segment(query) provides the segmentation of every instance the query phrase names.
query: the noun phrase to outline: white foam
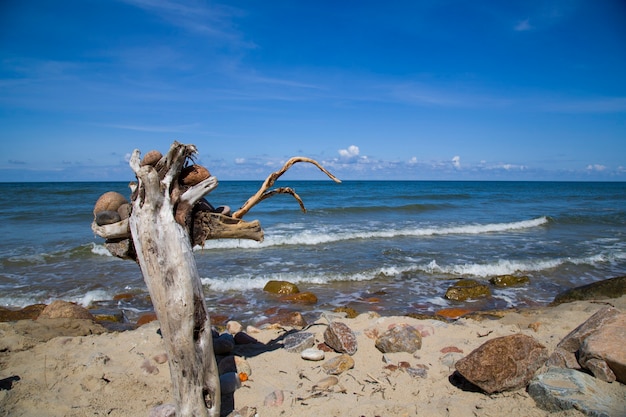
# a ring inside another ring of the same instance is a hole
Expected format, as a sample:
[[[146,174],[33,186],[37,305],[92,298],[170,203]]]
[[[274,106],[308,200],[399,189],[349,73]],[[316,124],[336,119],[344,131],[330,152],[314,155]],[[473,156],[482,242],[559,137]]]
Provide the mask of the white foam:
[[[86,293],[82,298],[78,298],[74,300],[77,304],[79,304],[85,307],[89,307],[94,301],[111,300],[114,295],[105,290],[94,290]]]
[[[92,246],[91,251],[94,254],[102,256],[107,256],[111,257],[112,255],[109,251],[105,246],[101,244],[97,244],[92,242]]]
[[[209,240],[204,244],[203,249],[244,249],[263,248],[284,245],[318,245],[349,240],[366,239],[389,239],[402,236],[411,237],[463,234],[481,234],[520,230],[537,227],[548,223],[548,218],[544,216],[539,218],[515,222],[465,225],[455,226],[447,226],[429,228],[407,227],[398,229],[353,231],[338,230],[330,231],[326,229],[321,229],[317,231],[307,230],[292,231],[288,233],[284,230],[276,231],[272,234],[267,234],[263,242],[258,242],[247,240]],[[199,246],[195,250],[202,250]]]

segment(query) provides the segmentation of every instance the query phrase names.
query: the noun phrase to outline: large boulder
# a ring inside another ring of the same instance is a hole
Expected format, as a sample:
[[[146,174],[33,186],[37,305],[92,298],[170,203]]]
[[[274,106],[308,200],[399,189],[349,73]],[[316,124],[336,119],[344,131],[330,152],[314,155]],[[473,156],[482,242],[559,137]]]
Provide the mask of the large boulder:
[[[602,328],[604,324],[610,322],[621,313],[618,309],[611,307],[605,307],[594,314],[588,319],[573,330],[560,341],[548,361],[548,365],[552,366],[563,367],[574,369],[579,369],[580,365],[578,361],[577,354],[583,342],[588,336]]]
[[[119,207],[124,204],[128,204],[127,200],[122,194],[113,191],[109,191],[101,195],[95,203],[93,212],[95,217],[99,213],[105,211],[117,211]]]
[[[520,334],[500,337],[488,341],[465,357],[456,362],[455,366],[457,371],[466,379],[486,392],[491,393],[519,389],[525,387],[537,371],[546,361],[548,357],[548,352],[546,348],[532,337]]]
[[[626,294],[626,276],[622,276],[604,280],[581,286],[565,291],[557,295],[551,305],[557,305],[563,303],[581,300],[592,300],[612,298],[618,298],[625,294]]]
[[[600,328],[588,336],[581,345],[579,351],[579,362],[582,367],[591,371],[595,377],[607,382],[612,382],[616,380],[626,384],[626,314],[621,313],[609,320]]]

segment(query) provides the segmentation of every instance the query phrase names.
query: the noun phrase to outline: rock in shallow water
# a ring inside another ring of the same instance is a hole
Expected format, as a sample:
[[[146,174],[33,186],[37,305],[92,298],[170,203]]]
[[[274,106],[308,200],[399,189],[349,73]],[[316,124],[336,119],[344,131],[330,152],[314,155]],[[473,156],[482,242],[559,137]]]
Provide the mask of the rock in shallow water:
[[[448,289],[445,294],[446,299],[458,301],[464,301],[470,299],[474,299],[491,296],[490,288],[486,285],[482,284],[475,280],[469,279],[462,279],[449,288]]]
[[[457,362],[455,366],[458,372],[469,381],[488,393],[519,389],[526,386],[535,373],[546,361],[548,357],[547,349],[532,337],[521,334],[517,334],[509,336],[499,337],[488,341]]]

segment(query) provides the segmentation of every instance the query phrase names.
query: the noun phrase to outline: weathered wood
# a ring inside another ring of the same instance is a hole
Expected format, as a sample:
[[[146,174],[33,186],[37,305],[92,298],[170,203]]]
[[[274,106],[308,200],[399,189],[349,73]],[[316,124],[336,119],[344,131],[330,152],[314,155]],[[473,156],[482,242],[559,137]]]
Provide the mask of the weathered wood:
[[[194,145],[185,145],[175,142],[166,156],[154,167],[148,165],[140,166],[139,150],[135,150],[131,158],[130,164],[138,179],[137,189],[133,191],[132,212],[129,223],[138,261],[160,323],[164,344],[168,356],[177,417],[197,416],[218,417],[220,412],[220,389],[218,372],[213,350],[210,321],[188,231],[174,219],[175,205],[181,201],[192,206],[199,199],[218,185],[215,177],[193,187],[173,202],[171,196],[176,194],[178,173],[188,158],[196,152]]]
[[[284,193],[291,194],[298,202],[303,210],[306,211],[303,203],[299,196],[290,188],[286,187],[268,191],[270,187],[272,187],[277,179],[285,173],[290,167],[296,163],[301,162],[311,163],[317,167],[331,179],[337,183],[341,183],[341,181],[328,171],[315,160],[305,157],[300,156],[290,158],[281,169],[269,175],[264,182],[259,190],[243,204],[244,205],[231,216],[234,218],[241,218],[253,207],[261,201],[272,195],[279,193]]]

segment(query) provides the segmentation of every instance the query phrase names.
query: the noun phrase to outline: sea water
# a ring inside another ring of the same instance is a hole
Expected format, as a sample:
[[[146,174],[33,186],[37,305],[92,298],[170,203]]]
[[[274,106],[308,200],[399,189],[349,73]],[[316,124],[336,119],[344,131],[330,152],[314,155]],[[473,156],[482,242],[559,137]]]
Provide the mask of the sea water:
[[[383,314],[432,313],[438,309],[457,306],[478,309],[547,305],[559,292],[575,286],[626,274],[626,182],[492,182],[348,181],[338,184],[328,181],[278,181],[277,186],[291,186],[303,200],[308,212],[303,213],[291,195],[277,195],[256,205],[243,219],[259,219],[266,235],[262,243],[244,240],[211,240],[194,251],[210,312],[253,324],[272,307],[291,308],[313,315],[344,305],[360,311],[376,310]],[[60,299],[77,302],[87,306],[102,305],[121,309],[131,320],[152,307],[137,263],[112,257],[91,229],[94,201],[106,191],[117,191],[127,196],[131,193],[126,182],[74,183],[0,183],[0,305],[13,308]],[[444,299],[445,290],[460,278],[471,278],[486,283],[492,277],[505,274],[528,275],[530,284],[503,289],[492,288],[493,297],[477,301],[455,302]],[[225,205],[237,210],[262,185],[260,181],[224,181],[207,198],[214,206]],[[287,305],[261,290],[269,280],[287,280],[317,295],[319,302],[313,306]],[[130,299],[113,300],[118,294],[134,294]]]

